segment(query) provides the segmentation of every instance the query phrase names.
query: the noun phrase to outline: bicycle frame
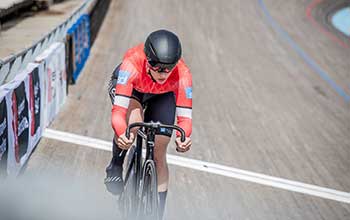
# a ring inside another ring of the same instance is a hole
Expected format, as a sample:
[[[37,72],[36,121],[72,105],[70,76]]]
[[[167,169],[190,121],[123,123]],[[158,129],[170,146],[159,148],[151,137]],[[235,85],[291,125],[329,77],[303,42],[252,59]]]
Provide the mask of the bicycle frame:
[[[145,180],[145,175],[147,175],[145,171],[150,165],[154,168],[153,172],[155,176],[153,177],[155,181],[151,189],[154,189],[158,197],[157,188],[157,174],[155,169],[156,165],[154,161],[154,157],[155,141],[156,132],[161,128],[169,128],[177,130],[181,133],[181,141],[183,142],[185,139],[185,133],[180,127],[171,125],[164,125],[159,123],[145,123],[142,122],[129,125],[126,131],[126,137],[129,138],[130,136],[130,130],[135,127],[140,127],[137,132],[136,146],[132,147],[130,152],[132,157],[129,165],[128,165],[124,181],[124,186],[127,186],[129,178],[134,168],[134,175],[136,175],[136,178],[132,180],[131,184],[134,184],[131,191],[133,196],[129,198],[135,198],[134,208],[139,211],[141,207],[144,207],[141,202],[141,198],[144,193],[144,185],[141,187]],[[144,159],[142,162],[142,152],[143,140],[145,140],[146,150],[146,154]],[[124,194],[124,199],[132,195]],[[132,213],[131,216],[138,218],[138,214],[135,217]]]
[[[130,136],[130,130],[135,127],[140,127],[140,128],[137,132],[137,140],[135,152],[136,154],[137,168],[137,172],[136,173],[138,174],[141,169],[143,164],[141,163],[142,149],[142,141],[146,139],[146,152],[145,161],[149,160],[154,160],[154,155],[155,139],[156,131],[161,128],[167,128],[174,129],[180,132],[181,136],[181,141],[184,142],[185,140],[185,134],[184,130],[177,126],[171,125],[165,125],[158,123],[160,122],[154,123],[155,122],[146,123],[142,122],[138,122],[129,125],[126,130],[126,137],[129,138]],[[131,170],[131,168],[134,166],[129,166],[125,180],[126,183]],[[131,162],[134,163],[135,159]],[[137,175],[138,178],[141,176]],[[138,182],[140,180],[138,179],[137,179]]]

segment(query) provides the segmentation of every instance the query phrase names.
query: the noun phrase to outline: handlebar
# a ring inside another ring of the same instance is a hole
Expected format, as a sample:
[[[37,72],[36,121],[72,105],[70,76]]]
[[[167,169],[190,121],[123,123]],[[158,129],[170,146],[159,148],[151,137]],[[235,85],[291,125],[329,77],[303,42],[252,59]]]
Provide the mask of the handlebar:
[[[180,132],[181,136],[181,142],[184,142],[185,140],[185,133],[183,129],[175,125],[165,125],[158,122],[156,123],[152,122],[148,123],[142,122],[138,122],[130,124],[127,128],[125,134],[128,139],[130,138],[130,130],[135,127],[143,127],[148,128],[154,130],[162,128],[165,128],[174,129]]]

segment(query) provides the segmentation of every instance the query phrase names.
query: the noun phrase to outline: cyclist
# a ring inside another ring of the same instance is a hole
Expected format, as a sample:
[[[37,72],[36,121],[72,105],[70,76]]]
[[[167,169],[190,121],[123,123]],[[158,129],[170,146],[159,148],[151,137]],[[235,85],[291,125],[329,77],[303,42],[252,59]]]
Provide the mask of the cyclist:
[[[192,131],[192,76],[189,69],[181,57],[182,51],[181,44],[177,36],[172,32],[165,30],[158,30],[150,34],[147,38],[144,44],[140,44],[128,50],[124,56],[122,62],[113,72],[109,86],[109,94],[113,103],[112,112],[112,124],[115,134],[113,141],[113,156],[111,161],[106,170],[107,175],[105,182],[108,191],[114,194],[120,194],[123,190],[122,167],[126,152],[133,142],[136,134],[136,129],[132,131],[129,139],[124,135],[128,124],[144,121],[148,122],[152,121],[170,125],[174,124],[175,120],[175,113],[177,116],[177,124],[185,131],[186,139],[183,143],[180,140],[180,134],[176,133],[175,143],[179,152],[185,152],[189,150],[192,144],[190,136]],[[155,143],[155,159],[158,178],[158,189],[160,201],[160,216],[163,216],[168,186],[168,180],[169,176],[166,155],[167,146],[172,135],[172,129],[163,129],[156,134]]]

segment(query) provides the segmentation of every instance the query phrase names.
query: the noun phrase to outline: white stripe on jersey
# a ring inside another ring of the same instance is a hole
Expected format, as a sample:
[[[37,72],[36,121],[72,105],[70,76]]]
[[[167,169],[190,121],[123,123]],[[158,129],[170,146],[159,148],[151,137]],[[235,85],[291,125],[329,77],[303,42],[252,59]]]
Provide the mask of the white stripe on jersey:
[[[192,119],[192,109],[186,108],[177,107],[176,110],[177,116],[184,117],[186,117]]]
[[[120,106],[124,108],[128,108],[130,100],[130,98],[122,96],[120,96],[116,95],[114,98],[114,103],[112,104]]]

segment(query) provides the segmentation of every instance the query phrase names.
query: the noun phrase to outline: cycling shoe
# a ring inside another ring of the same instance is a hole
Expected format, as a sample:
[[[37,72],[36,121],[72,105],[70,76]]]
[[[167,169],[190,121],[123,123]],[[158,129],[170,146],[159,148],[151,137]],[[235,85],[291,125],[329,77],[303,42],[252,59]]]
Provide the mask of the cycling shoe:
[[[105,179],[104,180],[107,190],[108,191],[114,195],[119,195],[122,193],[124,184],[123,182],[122,173],[122,167],[112,166],[111,165],[106,168],[106,173],[107,175]]]

